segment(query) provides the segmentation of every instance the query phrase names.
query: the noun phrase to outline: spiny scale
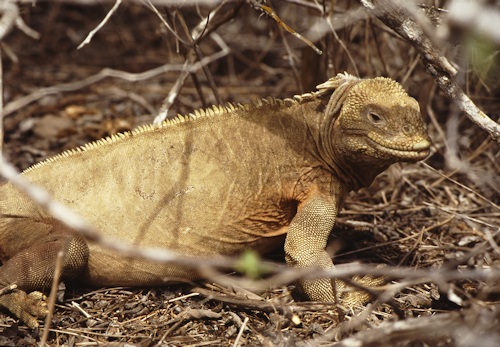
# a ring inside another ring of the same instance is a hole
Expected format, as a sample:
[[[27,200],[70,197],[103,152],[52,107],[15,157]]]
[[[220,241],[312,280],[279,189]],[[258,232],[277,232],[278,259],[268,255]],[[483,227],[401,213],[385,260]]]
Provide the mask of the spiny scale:
[[[133,130],[115,134],[110,136],[61,153],[36,164],[23,171],[23,174],[34,170],[46,164],[54,162],[64,158],[108,144],[114,143],[130,137],[135,136],[152,131],[205,117],[210,117],[218,115],[229,114],[239,110],[244,111],[249,111],[253,108],[258,108],[270,105],[275,105],[283,107],[290,107],[296,104],[306,102],[317,98],[332,90],[336,89],[339,85],[346,81],[357,78],[346,73],[340,74],[317,87],[319,90],[315,92],[311,92],[300,95],[296,95],[292,98],[287,98],[282,100],[271,97],[260,99],[248,104],[237,103],[237,104],[230,103],[225,106],[213,106],[209,108],[195,110],[194,112],[184,116],[179,114],[174,119],[168,119],[159,124],[148,124],[140,126]]]
[[[248,111],[253,107],[257,108],[272,104],[282,105],[285,100],[287,106],[291,106],[290,101],[297,102],[290,99],[281,100],[272,98],[268,98],[255,101],[250,104],[234,104],[230,103],[225,106],[215,106],[205,109],[199,109],[187,115],[182,115],[178,114],[175,118],[168,119],[158,124],[148,124],[140,126],[130,131],[114,134],[104,138],[91,142],[85,144],[79,147],[65,151],[45,160],[31,166],[22,172],[24,174],[30,172],[46,164],[52,163],[64,158],[105,145],[115,143],[125,139],[145,133],[172,126],[205,117],[210,117],[232,113],[237,110]]]

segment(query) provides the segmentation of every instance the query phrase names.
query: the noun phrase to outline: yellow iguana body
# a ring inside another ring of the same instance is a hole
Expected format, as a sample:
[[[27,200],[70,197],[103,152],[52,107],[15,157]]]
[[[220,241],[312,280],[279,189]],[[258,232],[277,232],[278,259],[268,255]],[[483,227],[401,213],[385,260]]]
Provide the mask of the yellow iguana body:
[[[249,248],[264,252],[284,243],[287,263],[297,267],[318,266],[328,269],[334,266],[324,247],[347,192],[370,184],[377,175],[396,161],[418,161],[428,156],[430,142],[416,102],[394,81],[382,78],[360,80],[347,75],[340,75],[319,86],[320,91],[285,100],[262,100],[252,105],[216,107],[155,126],[147,126],[126,134],[112,137],[63,154],[36,165],[22,173],[25,178],[47,190],[53,197],[87,219],[90,224],[109,237],[141,246],[162,247],[192,256],[236,255]],[[55,257],[59,249],[67,249],[62,275],[65,280],[78,279],[89,285],[108,286],[112,285],[133,286],[162,285],[178,278],[194,278],[198,275],[193,270],[171,265],[160,265],[140,260],[132,260],[83,240],[22,194],[12,184],[0,185],[0,255],[3,265],[0,269],[0,284],[17,283],[20,289],[29,291],[49,286],[52,280]],[[37,311],[30,312],[30,298],[18,291],[0,296],[0,303],[31,326],[36,326]],[[302,288],[312,301],[335,301],[334,289],[330,280],[302,281]]]

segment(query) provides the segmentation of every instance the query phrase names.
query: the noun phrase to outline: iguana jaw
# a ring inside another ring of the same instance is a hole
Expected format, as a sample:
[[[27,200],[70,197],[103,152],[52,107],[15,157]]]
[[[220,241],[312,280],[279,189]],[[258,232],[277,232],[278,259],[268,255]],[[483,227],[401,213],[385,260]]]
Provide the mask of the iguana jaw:
[[[377,152],[406,161],[419,161],[425,159],[429,155],[430,151],[430,146],[431,144],[429,140],[424,138],[419,139],[417,142],[391,142],[375,136],[371,136],[368,133],[367,137],[371,145],[375,148]]]

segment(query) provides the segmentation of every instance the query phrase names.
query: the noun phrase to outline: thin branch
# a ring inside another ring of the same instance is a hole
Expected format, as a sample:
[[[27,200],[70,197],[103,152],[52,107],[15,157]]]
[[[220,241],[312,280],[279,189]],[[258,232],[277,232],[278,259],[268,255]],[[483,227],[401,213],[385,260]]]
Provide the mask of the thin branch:
[[[183,28],[191,46],[194,53],[195,53],[198,60],[203,60],[203,54],[200,48],[198,43],[193,37],[188,28],[183,16],[180,12],[177,12],[177,16]],[[206,65],[202,69],[213,93],[216,100],[219,105],[223,104],[222,98],[219,93],[213,77],[210,71]],[[206,22],[208,26],[208,20],[209,16],[207,16],[207,20]],[[203,31],[198,35],[203,36]]]
[[[297,86],[297,90],[301,93],[304,93],[303,87],[301,81],[300,82],[299,72],[297,66],[295,62],[297,59],[296,55],[293,53],[286,37],[283,31],[280,27],[279,30],[279,34],[284,46],[287,53],[287,56],[289,64],[292,70],[292,72],[295,82]]]
[[[11,284],[1,288],[0,289],[0,296],[13,291],[18,288],[17,284]]]
[[[16,19],[16,27],[26,35],[36,40],[37,40],[40,38],[40,34],[36,31],[35,30],[30,28],[23,20],[19,15]]]
[[[195,52],[188,56],[190,57],[185,62],[181,70],[181,73],[176,82],[165,99],[163,104],[158,115],[154,118],[154,123],[160,123],[168,117],[168,111],[173,103],[174,103],[183,85],[185,80],[190,73],[195,71],[192,67],[197,65],[201,62],[195,63],[196,57]],[[229,54],[230,50],[226,44],[218,34],[214,32],[210,37],[218,44],[221,49],[221,51],[211,56],[219,54],[220,58]],[[203,61],[207,59],[208,57],[201,60]]]
[[[63,259],[65,255],[63,251],[59,251],[57,255],[56,260],[54,272],[54,276],[52,282],[51,289],[48,301],[48,313],[45,319],[44,329],[41,341],[40,346],[45,346],[47,341],[50,330],[50,324],[52,320],[53,315],[56,301],[57,293],[58,286],[62,268]]]
[[[342,48],[346,53],[355,71],[355,76],[360,76],[359,71],[355,62],[355,60],[351,54],[349,50],[345,44],[340,38],[334,28],[332,21],[332,17],[331,15],[326,18],[326,20],[327,24],[331,31],[331,32],[336,40],[340,45]]]
[[[280,18],[271,7],[264,5],[257,1],[251,0],[252,5],[257,9],[265,13],[273,19],[274,19],[279,26],[284,29],[297,38],[305,43],[315,51],[320,56],[323,52],[317,47],[309,40],[301,35],[281,20]]]
[[[358,333],[339,342],[331,345],[337,347],[370,346],[380,346],[384,345],[389,346],[402,341],[411,341],[415,339],[418,341],[427,342],[422,344],[427,345],[441,344],[444,341],[448,341],[454,346],[458,346],[462,347],[474,345],[479,346],[485,345],[490,346],[498,345],[500,341],[500,335],[497,328],[497,319],[499,312],[499,306],[497,305],[491,310],[476,307],[463,311],[458,311],[431,316],[425,315],[414,318],[408,318],[404,320],[383,322],[378,326]],[[478,320],[482,321],[481,329],[475,329],[474,327]],[[486,325],[489,329],[484,329]]]
[[[304,0],[286,0],[286,2],[299,6],[307,8],[309,10],[314,10],[318,12],[319,12],[319,14],[323,15],[325,11],[324,11],[323,7],[318,4],[318,2],[314,1],[312,2]],[[329,4],[325,4],[325,6],[329,6]],[[325,9],[328,11],[328,8]]]
[[[220,46],[225,56],[230,52],[229,48],[218,34],[214,31],[220,26],[233,18],[238,12],[244,2],[238,1],[234,6],[223,11],[221,10],[226,3],[224,2],[210,13],[207,17],[201,20],[191,33],[191,37],[194,39],[193,44],[198,44],[202,39],[208,35]],[[181,73],[161,106],[159,114],[154,118],[154,123],[159,123],[167,118],[169,109],[175,101],[190,71],[189,70],[196,60],[197,57],[195,52],[190,51],[183,65],[183,69]]]
[[[307,36],[311,38],[312,41],[317,41],[329,34],[332,30],[335,31],[341,30],[352,25],[354,23],[366,19],[369,15],[363,7],[358,7],[350,9],[342,13],[336,13],[332,7],[328,7],[326,13],[330,20],[326,23],[325,14],[320,18],[314,21],[307,32]]]
[[[244,320],[242,325],[241,326],[238,334],[234,342],[233,347],[238,347],[240,344],[240,340],[242,336],[244,331],[246,330],[246,326],[249,320],[248,315]]]
[[[171,34],[175,36],[176,39],[186,45],[187,45],[187,42],[178,35],[177,33],[170,25],[161,14],[151,1],[152,0],[147,0],[147,4],[149,8],[153,11]]]
[[[3,106],[3,60],[2,47],[0,44],[0,156],[4,155],[3,154],[4,130],[3,125],[4,111]]]
[[[189,54],[184,63],[179,76],[173,86],[170,90],[167,96],[164,100],[158,114],[154,119],[154,123],[158,124],[166,120],[168,116],[168,112],[175,101],[181,90],[183,86],[185,81],[189,74],[189,67],[194,63],[196,59],[196,55],[193,53]]]
[[[2,16],[0,20],[0,41],[7,35],[15,24],[17,19],[19,16],[19,10],[16,4],[12,2],[8,1],[2,1],[0,4],[0,12]]]
[[[500,206],[495,203],[481,194],[477,192],[469,187],[443,174],[431,166],[424,162],[419,162],[419,164],[443,177],[445,179],[449,181],[475,195],[490,205],[498,210],[500,210]]]
[[[19,9],[17,5],[13,1],[5,0],[0,1],[0,14],[2,14],[0,21],[0,42],[10,32],[13,26],[16,26],[17,28],[28,36],[34,39],[40,39],[40,34],[34,30],[29,27],[23,20],[19,14]]]
[[[93,37],[107,22],[116,11],[121,3],[123,1],[121,0],[116,0],[115,4],[107,14],[104,19],[100,22],[98,26],[89,33],[85,39],[76,49],[80,49],[86,45],[91,41]]]
[[[225,0],[151,0],[152,3],[158,6],[166,6],[179,5],[184,6],[207,5],[212,5],[223,2]],[[101,4],[107,2],[111,2],[114,0],[50,0],[50,2],[55,3],[77,4],[88,5],[97,4]],[[34,0],[16,0],[17,2],[22,3],[27,3],[31,5],[33,4]],[[144,3],[144,0],[127,0],[128,2],[137,3]],[[2,0],[0,1],[6,1]]]
[[[176,64],[166,64],[144,72],[138,73],[132,73],[124,71],[106,68],[97,73],[79,81],[60,84],[44,88],[39,89],[32,93],[17,99],[7,104],[2,115],[7,116],[20,109],[46,96],[56,94],[62,92],[72,92],[89,86],[107,78],[119,78],[131,82],[135,82],[152,78],[170,71],[181,71],[194,72],[200,69],[204,66],[225,56],[229,53],[229,49],[222,40],[214,40],[223,44],[221,51],[217,52],[210,56],[203,58],[203,60],[187,66]]]

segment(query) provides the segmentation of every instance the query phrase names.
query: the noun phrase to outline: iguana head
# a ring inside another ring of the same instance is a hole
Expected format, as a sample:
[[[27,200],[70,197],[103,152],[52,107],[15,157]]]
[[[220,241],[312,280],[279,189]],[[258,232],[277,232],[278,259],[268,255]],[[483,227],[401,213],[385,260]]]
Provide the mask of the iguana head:
[[[408,95],[400,84],[391,79],[379,77],[351,83],[351,87],[346,90],[340,111],[334,123],[337,152],[350,162],[361,162],[379,167],[386,166],[399,161],[419,161],[428,156],[431,143],[416,100]]]

